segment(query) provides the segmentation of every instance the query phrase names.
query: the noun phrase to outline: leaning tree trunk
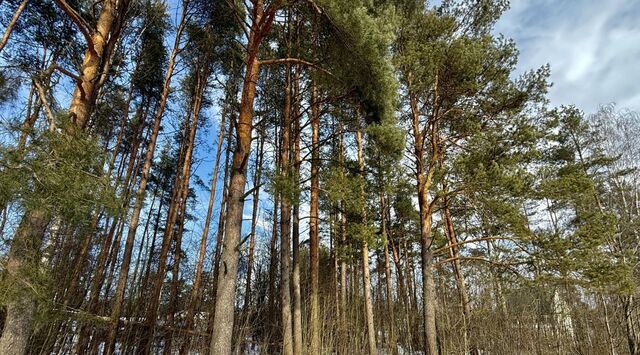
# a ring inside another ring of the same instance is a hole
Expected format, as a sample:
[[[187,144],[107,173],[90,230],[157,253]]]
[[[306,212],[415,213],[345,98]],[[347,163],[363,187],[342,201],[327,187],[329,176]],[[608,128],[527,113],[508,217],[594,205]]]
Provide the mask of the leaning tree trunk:
[[[224,136],[226,119],[228,112],[228,105],[225,103],[222,114],[217,139],[217,148],[213,174],[210,189],[210,193],[206,218],[205,223],[200,242],[198,258],[193,285],[189,299],[188,308],[186,312],[186,322],[185,329],[191,332],[194,322],[194,316],[199,303],[200,295],[200,291],[204,266],[204,259],[206,255],[206,249],[208,236],[213,213],[221,155],[222,151],[222,143]],[[185,334],[185,340],[180,350],[180,354],[187,354],[191,343],[191,335]]]
[[[107,342],[104,349],[104,354],[112,354],[115,349],[115,345],[120,316],[122,311],[124,295],[127,281],[134,243],[145,196],[146,188],[152,164],[158,136],[162,120],[170,91],[170,86],[176,62],[177,56],[180,50],[180,40],[182,32],[185,26],[186,11],[183,9],[180,23],[177,30],[173,48],[165,76],[162,92],[154,118],[154,122],[139,184],[136,194],[136,198],[129,226],[117,287],[115,293]]]
[[[14,14],[12,18],[6,28],[4,34],[0,40],[0,54],[6,45],[13,30],[20,16],[24,10],[29,0],[23,0],[19,5]]]

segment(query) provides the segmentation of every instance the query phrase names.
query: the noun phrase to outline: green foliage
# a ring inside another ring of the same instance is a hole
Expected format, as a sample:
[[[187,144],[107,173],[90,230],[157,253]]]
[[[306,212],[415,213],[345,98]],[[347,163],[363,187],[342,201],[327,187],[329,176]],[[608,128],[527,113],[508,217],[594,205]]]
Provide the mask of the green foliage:
[[[48,270],[42,267],[37,263],[25,263],[19,268],[15,274],[4,273],[0,279],[0,305],[5,305],[16,302],[16,300],[34,300],[36,304],[36,311],[35,316],[37,325],[44,324],[51,321],[52,310],[54,309],[53,300],[53,291],[56,287],[52,283],[53,278]],[[4,265],[5,260],[0,260]]]
[[[189,40],[183,56],[199,69],[201,66],[218,64],[228,73],[234,65],[238,69],[242,64],[241,54],[242,49],[235,38],[240,33],[240,27],[233,12],[239,11],[238,16],[242,17],[241,8],[237,1],[217,0],[211,1],[201,0],[189,1],[189,9],[194,15],[189,17],[186,29]]]
[[[19,87],[20,87],[18,79],[9,71],[3,68],[0,72],[0,104],[5,103],[12,100],[16,98]]]
[[[351,237],[356,241],[366,241],[371,248],[376,248],[380,247],[382,240],[378,239],[377,231],[378,231],[377,227],[370,224],[359,223],[355,222],[356,223],[349,223],[347,227],[347,234]]]
[[[0,203],[5,205],[11,202],[17,202],[27,210],[37,208],[59,216],[65,221],[79,224],[87,223],[87,216],[98,206],[104,206],[113,213],[120,205],[116,200],[114,192],[110,185],[109,178],[102,173],[105,162],[105,155],[102,148],[95,139],[84,133],[78,132],[71,136],[63,132],[65,126],[71,124],[66,117],[61,117],[61,130],[43,132],[35,136],[31,142],[27,152],[4,147],[0,152]]]
[[[365,204],[365,200],[361,193],[361,187],[365,182],[363,178],[359,175],[350,173],[350,170],[343,167],[330,167],[321,172],[321,179],[328,199],[333,202],[343,202],[344,207],[350,214],[358,214],[362,209]]]
[[[167,9],[165,3],[154,0],[146,0],[142,6],[142,30],[140,42],[140,48],[136,60],[137,67],[131,78],[132,84],[136,93],[144,97],[153,98],[159,98],[162,90],[167,53],[164,43],[165,34],[169,28],[169,21],[166,13]]]
[[[318,2],[325,10],[329,19],[325,25],[328,32],[328,41],[321,44],[325,49],[332,73],[356,93],[365,112],[368,122],[379,122],[393,117],[396,105],[397,82],[394,75],[394,70],[390,59],[389,50],[394,39],[397,22],[397,18],[394,7],[384,2],[365,0],[344,1],[338,0],[323,0]]]
[[[278,172],[269,172],[266,174],[268,183],[267,190],[271,193],[275,194],[276,193],[280,194],[285,200],[292,204],[299,204],[299,202],[301,191],[301,187],[298,181],[295,177],[295,171],[291,167],[289,172],[280,171]]]
[[[633,289],[632,265],[634,257],[613,247],[613,242],[620,230],[619,217],[604,208],[600,194],[604,189],[603,182],[607,180],[608,166],[615,160],[604,155],[596,139],[597,135],[584,119],[582,113],[573,107],[564,107],[550,112],[549,124],[550,132],[545,166],[540,169],[541,180],[536,188],[536,197],[547,201],[549,214],[569,216],[553,222],[553,228],[548,228],[533,242],[536,252],[536,258],[542,273],[542,278],[564,282],[568,282],[603,291],[617,293],[626,293]]]
[[[537,248],[536,258],[542,280],[560,283],[573,283],[584,287],[612,293],[628,293],[635,287],[630,260],[630,256],[613,252],[606,246],[608,241],[616,232],[617,219],[612,214],[596,212],[578,217],[573,221],[574,229],[563,235],[551,234],[540,234],[534,242]]]
[[[382,159],[396,161],[400,160],[402,157],[404,152],[406,139],[405,132],[399,127],[395,121],[385,121],[383,122],[370,125],[366,128],[367,143],[368,152],[370,156]]]

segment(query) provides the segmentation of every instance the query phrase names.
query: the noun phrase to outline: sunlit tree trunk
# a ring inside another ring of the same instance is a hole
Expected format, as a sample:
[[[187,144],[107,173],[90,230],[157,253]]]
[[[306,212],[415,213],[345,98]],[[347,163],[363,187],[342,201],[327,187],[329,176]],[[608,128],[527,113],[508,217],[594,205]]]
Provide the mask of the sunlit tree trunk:
[[[418,108],[417,99],[410,93],[410,98],[412,118],[412,130],[414,142],[414,148],[415,170],[420,218],[420,231],[423,307],[423,344],[424,352],[428,355],[437,355],[436,313],[433,256],[431,248],[432,242],[431,226],[432,222],[432,203],[428,198],[437,159],[436,144],[436,135],[435,122],[430,122],[429,137],[423,137]],[[425,160],[425,143],[428,139],[432,149],[430,161]]]
[[[268,32],[273,22],[279,1],[272,4],[264,12],[262,0],[253,0],[252,21],[247,44],[246,69],[241,98],[239,115],[236,127],[236,145],[233,155],[229,191],[228,206],[225,227],[225,235],[221,258],[221,265],[218,275],[215,310],[210,348],[210,355],[219,354],[224,355],[231,354],[232,348],[232,338],[234,319],[236,282],[241,234],[247,166],[251,149],[251,133],[253,124],[254,102],[259,70],[258,52],[263,38]]]
[[[25,8],[29,0],[23,0],[19,5],[10,21],[7,26],[4,34],[0,40],[0,54],[6,45],[13,30],[17,22]]]
[[[283,344],[283,355],[292,355],[294,350],[292,323],[290,282],[291,274],[291,242],[290,238],[291,234],[291,203],[290,199],[291,191],[283,191],[281,196],[280,213],[280,266],[281,264],[280,293],[282,322]],[[287,181],[290,177],[290,156],[291,110],[290,87],[291,83],[290,72],[290,66],[287,66],[286,73],[286,79],[284,97],[284,105],[281,129],[282,143],[280,147],[280,168],[279,173],[282,178]]]

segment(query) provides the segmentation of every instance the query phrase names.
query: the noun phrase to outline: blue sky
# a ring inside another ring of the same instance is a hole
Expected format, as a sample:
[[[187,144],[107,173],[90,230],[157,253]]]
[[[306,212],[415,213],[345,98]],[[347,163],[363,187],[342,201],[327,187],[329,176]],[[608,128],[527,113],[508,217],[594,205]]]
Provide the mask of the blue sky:
[[[573,104],[588,113],[595,112],[599,105],[615,102],[619,107],[640,111],[640,1],[636,0],[511,0],[511,7],[497,23],[496,31],[516,40],[520,53],[518,72],[540,67],[546,63],[550,63],[552,73],[551,80],[554,84],[549,93],[549,97],[552,105]]]

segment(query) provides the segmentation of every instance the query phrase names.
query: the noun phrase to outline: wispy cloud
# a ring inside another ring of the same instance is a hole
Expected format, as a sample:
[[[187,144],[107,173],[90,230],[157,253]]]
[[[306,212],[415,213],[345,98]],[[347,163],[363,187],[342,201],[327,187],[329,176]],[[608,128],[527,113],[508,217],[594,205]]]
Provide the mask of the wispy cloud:
[[[553,86],[550,91],[550,98],[553,105],[574,104],[588,112],[595,111],[598,105],[616,101],[620,106],[640,111],[640,24],[637,20],[640,16],[640,0],[609,0],[605,1],[587,0],[513,0],[511,9],[506,13],[497,25],[496,31],[515,39],[521,52],[518,70],[523,71],[536,68],[547,63],[551,65]]]

